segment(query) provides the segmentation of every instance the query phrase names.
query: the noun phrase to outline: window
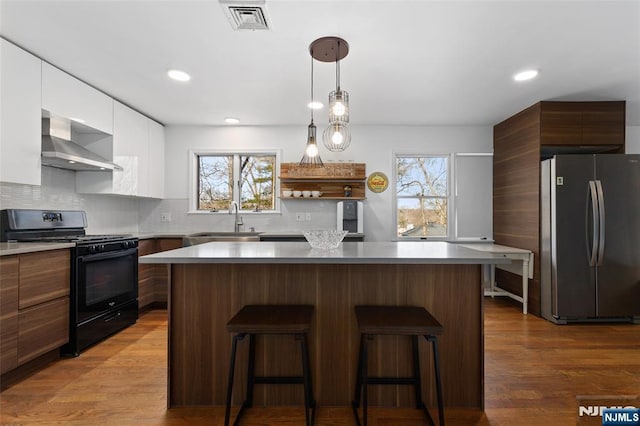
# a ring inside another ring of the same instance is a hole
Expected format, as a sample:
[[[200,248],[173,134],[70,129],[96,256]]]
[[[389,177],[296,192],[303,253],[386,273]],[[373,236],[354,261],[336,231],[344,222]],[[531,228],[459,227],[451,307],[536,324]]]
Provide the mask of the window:
[[[414,156],[396,155],[396,218],[397,238],[410,237],[444,238],[449,235],[448,229],[449,203],[448,166],[449,156]]]
[[[197,193],[196,207],[198,211],[228,210],[232,201],[237,202],[241,210],[262,211],[276,209],[275,194],[276,155],[259,153],[243,154],[196,154],[197,172]]]

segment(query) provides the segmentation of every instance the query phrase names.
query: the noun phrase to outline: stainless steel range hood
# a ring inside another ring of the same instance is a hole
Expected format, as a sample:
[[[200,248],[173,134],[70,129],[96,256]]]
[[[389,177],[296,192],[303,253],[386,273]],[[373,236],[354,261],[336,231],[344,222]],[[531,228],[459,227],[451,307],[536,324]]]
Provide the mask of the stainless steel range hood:
[[[71,141],[71,120],[66,118],[50,115],[42,117],[42,164],[49,166],[66,169],[80,171],[106,171],[121,170],[123,168],[76,143]]]

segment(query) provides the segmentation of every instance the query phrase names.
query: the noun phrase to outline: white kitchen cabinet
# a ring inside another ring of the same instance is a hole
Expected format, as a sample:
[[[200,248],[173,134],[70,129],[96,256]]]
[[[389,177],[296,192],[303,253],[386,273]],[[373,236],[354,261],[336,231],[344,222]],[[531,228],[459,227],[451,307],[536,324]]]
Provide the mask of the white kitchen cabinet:
[[[45,62],[42,62],[42,108],[56,115],[74,119],[82,122],[86,125],[109,134],[113,134],[113,99],[85,83]]]
[[[110,158],[124,169],[111,172],[76,172],[76,190],[81,193],[98,193],[160,198],[164,196],[164,129],[162,125],[154,122],[147,117],[114,100],[113,139],[113,149]]]
[[[149,165],[148,138],[149,140],[148,118],[119,102],[114,102],[114,109],[113,161],[123,167],[123,171],[113,172],[114,192],[118,194],[141,196],[147,196],[149,185],[148,169]]]
[[[0,97],[1,101],[0,114],[0,181],[33,185],[41,185],[41,60],[3,39],[0,39]]]
[[[164,177],[165,163],[164,159],[165,141],[164,126],[152,120],[148,120],[149,126],[149,149],[148,162],[149,166],[148,171],[149,181],[148,196],[155,198],[164,198]]]

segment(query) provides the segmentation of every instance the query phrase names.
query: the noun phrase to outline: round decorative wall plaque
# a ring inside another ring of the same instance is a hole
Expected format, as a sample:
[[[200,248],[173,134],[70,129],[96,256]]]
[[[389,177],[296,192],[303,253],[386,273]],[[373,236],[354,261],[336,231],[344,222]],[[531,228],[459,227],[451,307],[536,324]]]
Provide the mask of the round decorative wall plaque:
[[[389,182],[387,177],[384,173],[380,172],[374,172],[367,178],[367,185],[370,190],[375,193],[379,193],[383,192],[387,189]]]

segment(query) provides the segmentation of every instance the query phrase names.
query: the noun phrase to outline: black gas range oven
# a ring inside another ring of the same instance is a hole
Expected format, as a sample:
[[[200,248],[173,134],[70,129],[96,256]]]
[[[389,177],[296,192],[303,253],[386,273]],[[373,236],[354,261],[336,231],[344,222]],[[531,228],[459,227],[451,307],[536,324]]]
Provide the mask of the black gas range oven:
[[[1,241],[32,242],[68,242],[76,244],[71,250],[70,316],[69,343],[62,348],[62,354],[78,356],[81,351],[136,322],[138,317],[138,239],[129,235],[86,235],[87,220],[85,211],[14,209],[7,209],[0,212]]]

